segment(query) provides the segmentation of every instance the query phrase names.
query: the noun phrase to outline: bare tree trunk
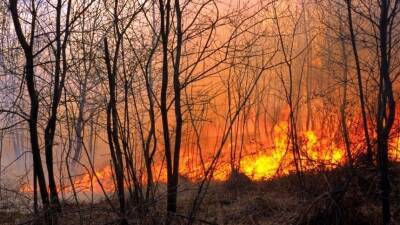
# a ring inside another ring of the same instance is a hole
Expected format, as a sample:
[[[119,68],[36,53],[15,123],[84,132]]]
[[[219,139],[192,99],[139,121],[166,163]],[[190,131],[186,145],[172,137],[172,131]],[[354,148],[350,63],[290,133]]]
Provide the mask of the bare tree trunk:
[[[314,124],[312,113],[313,115],[311,102],[312,94],[312,50],[311,46],[308,46],[305,54],[306,54],[306,86],[306,109],[307,107],[306,130],[314,129],[313,128],[313,122]],[[303,21],[305,40],[306,47],[309,43],[309,39],[310,39],[309,35],[308,26],[309,21],[307,19],[308,14],[307,11],[306,4],[306,0],[302,0],[303,16]]]
[[[82,87],[80,93],[79,109],[77,121],[75,125],[75,131],[76,135],[75,140],[75,149],[73,157],[73,165],[75,165],[74,161],[75,162],[78,162],[81,155],[83,142],[84,118],[84,112],[86,104],[87,78],[88,75],[85,75],[85,79]]]
[[[123,158],[118,135],[119,130],[118,116],[116,102],[116,76],[117,60],[120,44],[120,37],[119,35],[114,56],[114,59],[112,60],[110,56],[107,38],[104,38],[104,57],[107,68],[107,73],[108,77],[110,97],[107,109],[107,133],[109,145],[111,156],[115,170],[117,185],[118,199],[119,199],[121,218],[120,224],[123,225],[127,224],[126,215],[125,200],[124,187]],[[112,66],[110,61],[114,61]]]
[[[149,111],[150,129],[148,133],[144,147],[145,167],[146,165],[147,180],[146,199],[151,201],[154,196],[153,189],[154,185],[152,167],[153,157],[155,153],[157,147],[156,126],[156,120],[154,108],[153,89],[153,72],[152,68],[153,64],[153,56],[156,49],[157,44],[158,40],[157,35],[153,32],[152,39],[152,51],[147,62],[145,70],[145,82],[147,95],[149,103]],[[156,14],[155,16],[156,8],[156,2],[157,1],[153,0],[152,5],[152,22],[153,22],[152,26],[156,28]],[[151,141],[153,145],[150,151],[151,143]]]
[[[182,133],[182,124],[183,124],[181,108],[181,87],[179,79],[180,73],[180,64],[181,52],[183,41],[182,23],[181,10],[179,0],[175,0],[176,32],[176,47],[173,62],[173,84],[174,104],[175,126],[175,136],[173,150],[171,147],[170,132],[170,125],[168,121],[167,95],[168,87],[169,68],[168,58],[169,52],[168,48],[169,40],[171,13],[171,0],[166,0],[165,4],[163,0],[159,0],[160,8],[161,24],[160,29],[162,45],[162,54],[163,58],[162,71],[161,101],[160,106],[162,120],[164,144],[167,169],[167,209],[168,217],[166,223],[170,225],[172,214],[176,213],[177,205],[177,194],[179,174],[179,169],[180,153]]]
[[[159,0],[160,6],[159,5],[160,11],[161,20],[160,26],[160,30],[162,42],[162,73],[161,96],[161,101],[160,106],[162,122],[165,153],[167,168],[167,213],[169,214],[170,212],[175,213],[176,211],[176,195],[174,192],[175,188],[172,186],[174,182],[172,178],[173,176],[173,169],[171,153],[171,147],[169,129],[168,115],[167,100],[167,94],[169,75],[168,55],[169,53],[168,49],[170,26],[169,28],[170,21],[171,5],[170,0],[166,0],[165,5],[163,0]],[[168,217],[166,223],[169,224],[171,219]]]
[[[342,102],[340,108],[341,125],[342,129],[342,133],[345,145],[348,163],[349,167],[351,168],[353,164],[349,135],[348,131],[347,122],[346,110],[347,106],[347,98],[348,76],[348,60],[345,42],[343,34],[343,22],[341,18],[339,18],[339,33],[340,37],[339,37],[341,48],[342,55],[343,69],[343,91]]]
[[[33,44],[35,32],[36,18],[36,12],[35,8],[34,1],[32,1],[32,15],[31,30],[30,43],[28,44],[23,32],[20,24],[17,4],[19,0],[10,0],[10,10],[18,40],[24,51],[25,57],[25,69],[24,73],[31,104],[30,108],[29,121],[28,119],[30,138],[32,155],[33,157],[33,161],[34,173],[36,174],[42,201],[43,206],[45,211],[47,211],[49,207],[49,198],[47,190],[46,183],[41,159],[39,143],[38,138],[38,130],[37,126],[38,122],[38,115],[39,109],[38,94],[35,87],[34,75],[34,65]],[[46,221],[50,224],[52,222],[49,220]]]
[[[61,37],[61,19],[62,1],[58,0],[56,8],[56,40],[55,61],[54,84],[53,94],[51,106],[51,114],[44,132],[45,148],[46,162],[48,173],[49,186],[50,194],[50,201],[51,205],[55,207],[57,211],[61,211],[61,206],[59,200],[55,181],[54,177],[53,158],[53,145],[56,126],[57,120],[57,113],[66,74],[66,71],[62,71],[61,64],[63,49],[66,39],[62,44]]]
[[[352,17],[352,5],[351,0],[346,0],[348,17],[348,22],[351,40],[352,47],[355,61],[358,85],[359,97],[362,117],[364,129],[365,140],[367,148],[367,161],[372,164],[373,163],[373,159],[372,148],[369,133],[368,123],[367,118],[365,100],[362,79],[360,63],[357,47],[355,34],[354,31]]]
[[[169,193],[171,193],[168,206],[169,205],[172,212],[176,212],[177,191],[178,185],[179,171],[180,153],[182,133],[182,129],[183,121],[181,109],[181,87],[179,78],[180,76],[181,51],[183,43],[182,22],[182,18],[180,5],[179,0],[175,0],[176,29],[176,34],[177,38],[174,69],[173,78],[174,100],[175,105],[174,109],[175,113],[175,134],[173,166],[173,171],[172,176],[168,183]]]
[[[289,116],[288,120],[289,128],[288,127],[289,137],[288,146],[291,146],[296,172],[300,185],[304,186],[304,183],[302,167],[302,162],[298,140],[296,115],[297,111],[295,108],[293,97],[294,88],[293,86],[294,80],[291,55],[292,51],[288,52],[287,53],[284,41],[283,34],[281,31],[281,25],[280,25],[275,6],[274,7],[274,17],[278,32],[279,44],[281,48],[283,54],[285,67],[287,67],[289,79],[289,87],[286,87],[286,83],[281,76],[281,82],[282,82],[285,93],[286,100],[289,108]],[[294,33],[297,31],[295,30],[292,32]],[[292,43],[294,40],[292,37]]]
[[[394,122],[395,116],[395,103],[393,94],[392,83],[390,76],[390,48],[387,47],[392,45],[391,44],[390,34],[388,29],[389,25],[389,16],[390,0],[380,0],[380,7],[379,29],[380,73],[380,83],[378,96],[377,123],[377,144],[378,162],[380,173],[380,182],[382,206],[383,224],[385,225],[390,224],[391,217],[390,206],[390,199],[389,199],[391,187],[390,186],[388,170],[389,170],[388,143],[390,132]],[[397,13],[393,11],[392,13]]]

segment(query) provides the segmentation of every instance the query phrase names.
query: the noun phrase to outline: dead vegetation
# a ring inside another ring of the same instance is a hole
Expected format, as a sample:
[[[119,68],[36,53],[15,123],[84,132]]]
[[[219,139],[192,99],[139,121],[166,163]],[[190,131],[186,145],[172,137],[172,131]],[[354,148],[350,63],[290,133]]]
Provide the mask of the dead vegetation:
[[[216,224],[269,224],[324,225],[373,225],[380,224],[381,208],[379,198],[379,190],[374,180],[378,179],[376,169],[355,168],[353,176],[348,174],[349,170],[345,168],[339,168],[325,173],[311,172],[305,175],[305,187],[299,187],[297,177],[293,175],[277,178],[273,180],[260,182],[254,182],[250,185],[243,185],[239,183],[248,181],[236,179],[237,184],[233,185],[231,180],[226,183],[213,185],[205,202],[201,216],[208,219]],[[396,163],[391,169],[392,182],[392,201],[393,224],[398,224],[400,205],[396,201],[399,191],[398,187],[400,166]],[[240,189],[230,188],[241,186]]]
[[[195,224],[220,224],[245,225],[249,224],[286,225],[375,225],[380,223],[381,208],[377,183],[377,170],[359,163],[354,168],[352,174],[348,168],[339,168],[329,171],[311,171],[304,174],[305,185],[301,187],[295,174],[258,182],[253,181],[241,173],[233,173],[228,180],[223,182],[213,182],[210,186],[201,208],[195,220]],[[67,202],[63,202],[63,213],[56,215],[59,225],[88,224],[119,224],[119,219],[116,212],[104,200],[94,203],[83,203],[78,206]],[[151,205],[131,207],[136,210],[129,211],[128,224],[154,225],[163,224],[165,220],[165,199],[161,197],[154,201]],[[23,208],[11,207],[18,199],[17,195],[3,191],[2,206],[0,210],[0,224],[33,224],[36,220],[32,217],[32,213]],[[187,209],[189,209],[196,192],[197,185],[186,181],[180,187],[179,209],[174,219],[174,224],[187,224]],[[400,218],[400,206],[397,200],[400,192],[399,185],[400,164],[394,163],[391,167],[390,175],[392,182],[392,204],[393,224],[397,225]],[[165,187],[161,186],[159,196],[164,196]]]

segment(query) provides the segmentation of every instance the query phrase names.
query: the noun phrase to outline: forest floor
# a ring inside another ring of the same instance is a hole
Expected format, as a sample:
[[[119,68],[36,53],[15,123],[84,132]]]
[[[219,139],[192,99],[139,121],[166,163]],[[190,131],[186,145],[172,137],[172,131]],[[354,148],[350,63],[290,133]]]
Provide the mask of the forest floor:
[[[209,192],[203,206],[203,210],[199,216],[217,224],[228,224],[237,225],[241,224],[286,225],[374,225],[381,224],[381,213],[379,189],[377,185],[378,181],[377,171],[370,168],[356,169],[353,176],[348,175],[348,170],[342,168],[327,172],[317,172],[304,174],[301,185],[298,176],[292,175],[277,178],[273,180],[260,182],[251,182],[241,175],[242,177],[233,182],[214,186]],[[391,170],[392,186],[392,207],[393,225],[400,224],[399,183],[400,165],[394,165]]]
[[[320,171],[308,172],[302,176],[302,185],[297,175],[290,175],[266,181],[255,182],[241,174],[237,174],[226,182],[212,183],[209,187],[201,208],[196,217],[196,224],[216,224],[249,225],[254,224],[273,225],[374,225],[381,224],[381,210],[378,184],[379,178],[376,169],[366,166],[358,165],[351,176],[346,168],[340,168],[329,171]],[[106,224],[116,224],[117,216],[105,201],[93,204],[83,203],[78,206],[74,204],[64,204],[63,213],[56,216],[60,225],[87,224],[99,225]],[[392,186],[391,197],[391,209],[394,225],[400,224],[400,164],[393,164],[390,173]],[[164,217],[165,199],[159,199],[152,207],[151,213],[143,217],[136,212],[130,212],[129,220],[130,224],[161,224],[165,221]],[[186,224],[187,220],[184,216],[191,207],[197,185],[189,182],[182,182],[180,195],[178,202],[180,214],[175,218],[175,224]],[[22,213],[15,209],[2,206],[0,210],[0,224],[33,224],[28,213]]]

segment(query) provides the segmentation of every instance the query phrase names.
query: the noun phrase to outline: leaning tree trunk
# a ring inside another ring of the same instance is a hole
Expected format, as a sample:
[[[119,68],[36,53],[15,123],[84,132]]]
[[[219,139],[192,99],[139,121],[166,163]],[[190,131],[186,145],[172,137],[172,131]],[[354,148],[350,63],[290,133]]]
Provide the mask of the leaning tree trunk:
[[[353,26],[352,15],[352,5],[351,0],[346,0],[348,17],[348,22],[349,28],[352,47],[356,66],[357,80],[359,94],[359,98],[363,123],[365,140],[367,148],[367,161],[372,164],[373,160],[372,154],[372,148],[369,134],[368,121],[367,122],[366,106],[363,87],[362,80],[361,70],[359,56],[357,48],[356,39]]]

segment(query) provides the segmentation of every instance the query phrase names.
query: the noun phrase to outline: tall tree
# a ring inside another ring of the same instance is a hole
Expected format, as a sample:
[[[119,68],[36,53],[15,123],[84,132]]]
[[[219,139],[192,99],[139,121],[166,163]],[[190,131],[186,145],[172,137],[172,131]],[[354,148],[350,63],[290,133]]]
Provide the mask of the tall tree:
[[[352,0],[346,0],[347,8],[347,12],[348,28],[349,26],[351,44],[353,52],[356,68],[357,80],[359,97],[361,112],[363,124],[364,131],[364,135],[367,149],[367,162],[372,163],[373,158],[372,147],[369,134],[369,130],[367,118],[366,106],[365,101],[364,90],[361,71],[360,60],[360,59],[357,46],[357,42],[355,33],[354,29],[352,11]]]
[[[162,47],[162,73],[161,106],[160,104],[161,112],[164,144],[167,167],[167,209],[168,213],[175,213],[177,206],[177,195],[179,171],[180,152],[182,133],[182,128],[181,95],[180,73],[181,54],[183,42],[182,21],[182,17],[181,8],[179,0],[175,0],[174,8],[175,10],[176,34],[176,48],[172,60],[173,62],[172,81],[174,100],[175,129],[175,138],[173,148],[171,145],[170,129],[170,124],[168,120],[168,105],[167,101],[169,77],[170,77],[169,65],[169,51],[171,24],[171,18],[173,11],[171,7],[171,0],[160,0],[159,3],[161,21],[160,28]]]
[[[379,8],[380,12],[378,30],[379,28],[379,50],[380,60],[379,85],[376,122],[377,126],[376,132],[377,132],[377,155],[380,174],[380,183],[382,203],[383,224],[385,225],[390,224],[391,217],[390,206],[390,201],[389,197],[390,193],[390,184],[388,171],[389,165],[389,159],[388,154],[389,148],[388,143],[392,127],[394,123],[396,110],[393,89],[392,80],[390,76],[391,56],[393,52],[391,48],[392,46],[392,26],[394,22],[400,2],[395,0],[394,5],[391,11],[391,0],[379,0]]]
[[[9,7],[14,25],[16,34],[19,42],[24,52],[25,59],[24,76],[29,95],[30,103],[30,111],[28,121],[30,137],[31,150],[33,158],[34,175],[38,182],[43,206],[46,211],[49,209],[49,198],[40,152],[38,130],[38,120],[39,104],[38,93],[35,84],[35,71],[34,58],[35,60],[34,46],[37,18],[35,1],[31,0],[31,10],[30,33],[29,37],[26,37],[22,28],[18,7],[18,0],[9,0]],[[35,178],[33,182],[37,182]]]

